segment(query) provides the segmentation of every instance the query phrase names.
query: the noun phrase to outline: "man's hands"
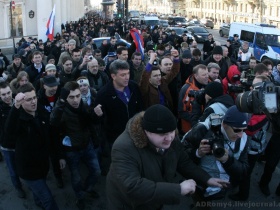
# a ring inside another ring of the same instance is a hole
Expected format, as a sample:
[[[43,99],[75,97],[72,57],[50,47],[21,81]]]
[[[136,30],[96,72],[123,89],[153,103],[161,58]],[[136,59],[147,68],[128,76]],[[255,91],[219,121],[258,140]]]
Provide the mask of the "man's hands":
[[[21,93],[18,93],[15,97],[15,106],[18,110],[22,104],[25,100],[25,94],[20,92]]]
[[[190,180],[186,180],[181,183],[180,182],[181,190],[181,195],[192,194],[195,192],[196,184],[196,182],[192,179],[188,179]]]
[[[152,63],[156,60],[157,56],[157,53],[151,52],[150,54],[150,58],[149,62],[152,66],[154,64]]]
[[[95,114],[100,117],[101,116],[103,115],[103,112],[101,108],[102,108],[102,105],[98,104],[94,109]]]
[[[228,187],[230,184],[230,182],[223,180],[219,178],[210,178],[207,182],[208,185],[211,186],[217,187],[224,188]]]
[[[202,139],[200,143],[199,147],[197,151],[198,156],[201,157],[205,156],[205,155],[210,153],[211,151],[210,145],[208,144],[209,140],[205,139]]]
[[[174,59],[175,57],[177,59],[179,56],[179,52],[175,49],[173,49],[169,52],[171,53],[171,57]]]

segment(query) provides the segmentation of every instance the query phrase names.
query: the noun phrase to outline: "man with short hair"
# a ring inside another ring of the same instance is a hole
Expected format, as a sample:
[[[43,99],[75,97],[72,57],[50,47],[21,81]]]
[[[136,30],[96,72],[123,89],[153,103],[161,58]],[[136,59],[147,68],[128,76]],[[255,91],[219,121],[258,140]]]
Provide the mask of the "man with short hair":
[[[92,87],[95,91],[99,92],[98,91],[109,82],[109,79],[106,73],[102,71],[99,70],[99,66],[98,62],[94,57],[92,60],[87,63],[87,71],[86,73],[82,73],[82,75],[86,76],[88,79],[90,87]]]
[[[8,75],[8,79],[7,79],[9,82],[17,77],[17,75],[19,72],[24,70],[25,69],[25,65],[21,62],[21,58],[19,54],[15,54],[13,56],[12,55],[13,63],[6,68],[8,69],[4,72]]]
[[[62,65],[62,61],[64,57],[68,57],[69,55],[71,58],[72,52],[76,47],[76,41],[74,39],[70,39],[68,42],[68,50],[67,50],[63,52],[62,52],[59,58],[58,65],[62,66],[60,65]]]
[[[78,70],[73,68],[73,62],[71,57],[64,57],[62,61],[62,68],[60,73],[59,76],[61,86],[62,86],[68,82],[70,81],[74,81],[79,75],[79,71]]]
[[[75,48],[76,49],[73,49],[71,56],[73,63],[73,68],[76,68],[77,67],[82,63],[81,58],[81,51],[79,49]]]
[[[267,66],[262,63],[260,63],[256,65],[254,69],[254,75],[256,76],[260,75],[269,76],[269,71],[267,67]]]
[[[112,161],[109,173],[108,172],[106,183],[106,190],[108,202],[108,209],[163,209],[163,205],[179,204],[182,196],[196,192],[196,185],[204,186],[221,187],[225,186],[230,183],[218,178],[212,178],[203,170],[194,164],[189,158],[183,145],[180,143],[179,138],[176,134],[177,121],[171,111],[163,105],[157,104],[148,108],[145,112],[141,112],[136,115],[128,122],[125,130],[117,139],[114,144],[112,150]]]
[[[181,89],[179,95],[178,107],[179,117],[181,120],[182,131],[185,133],[190,130],[191,126],[191,121],[190,114],[192,111],[192,103],[190,102],[194,101],[195,97],[193,96],[189,97],[189,94],[190,90],[194,91],[198,91],[202,89],[207,85],[209,80],[207,67],[203,64],[199,64],[193,68],[193,75],[192,75],[187,79],[186,83]]]
[[[14,101],[13,97],[12,96],[12,91],[9,84],[10,83],[2,82],[0,84],[0,99],[1,97],[0,106],[0,140],[1,150],[3,154],[10,176],[12,183],[15,188],[17,192],[17,196],[20,198],[25,198],[25,193],[22,188],[22,184],[17,173],[15,165],[15,146],[14,142],[11,142],[10,139],[11,138],[6,132],[4,128],[5,128],[5,124],[10,111],[13,105]],[[0,153],[1,161],[2,159],[2,154]]]
[[[117,58],[121,60],[127,61],[128,57],[128,49],[125,47],[121,47],[117,48]]]
[[[137,113],[142,110],[143,110],[143,106],[141,94],[138,85],[132,81],[129,80],[130,74],[129,65],[127,62],[120,59],[117,59],[111,63],[110,67],[110,71],[112,80],[105,85],[102,89],[98,91],[95,103],[96,105],[101,104],[105,119],[105,129],[107,136],[108,143],[112,145],[116,138],[124,131],[127,121]]]
[[[131,61],[129,61],[130,67],[130,79],[134,81],[138,84],[140,84],[140,82],[143,72],[145,69],[145,68],[144,64],[142,60],[142,56],[140,52],[134,52],[131,57]]]
[[[71,178],[72,186],[77,198],[76,206],[77,205],[79,209],[85,209],[85,204],[84,199],[85,199],[86,192],[96,198],[100,196],[93,190],[100,173],[100,169],[96,154],[91,140],[90,125],[93,122],[97,120],[97,116],[102,115],[101,105],[97,105],[94,109],[86,109],[83,101],[81,97],[81,91],[78,83],[74,81],[70,81],[65,84],[61,91],[60,97],[56,103],[50,117],[50,121],[51,125],[58,127],[64,137],[62,141],[62,148],[68,165],[71,172]],[[83,185],[80,173],[80,161],[82,160],[86,163],[89,173],[86,180],[86,183]]]
[[[201,58],[201,54],[202,55],[200,50],[196,48],[197,49],[195,49],[191,51],[192,55],[192,57],[191,62],[190,62],[193,67],[197,66],[195,65],[203,64],[203,62]]]
[[[220,66],[218,64],[214,63],[209,63],[207,66],[209,78],[212,81],[220,82],[221,84],[221,78],[219,76]]]
[[[42,53],[38,51],[34,51],[32,54],[32,64],[26,67],[25,70],[27,73],[29,77],[29,82],[33,84],[36,88],[36,84],[39,80],[44,72],[45,72],[45,66],[43,62],[42,61],[43,57]]]
[[[34,87],[29,83],[19,86],[18,93],[15,98],[15,102],[9,114],[5,127],[6,133],[14,139],[10,140],[15,144],[15,159],[16,169],[19,176],[33,193],[34,200],[37,205],[47,210],[58,210],[58,207],[49,188],[46,183],[46,179],[49,169],[49,131],[47,123],[48,119],[37,107],[37,98]]]
[[[102,54],[100,49],[95,49],[93,52],[93,56],[97,59],[98,58],[102,58]]]
[[[150,56],[150,60],[146,67],[146,69],[143,73],[140,85],[140,88],[142,95],[144,105],[144,109],[146,109],[151,106],[155,104],[159,104],[163,105],[167,107],[172,111],[173,111],[173,103],[169,88],[168,86],[172,80],[176,77],[179,71],[178,64],[179,66],[179,62],[175,63],[170,73],[169,73],[164,76],[161,75],[161,72],[159,66],[153,66],[153,63],[157,56],[157,54],[155,53],[151,53]]]

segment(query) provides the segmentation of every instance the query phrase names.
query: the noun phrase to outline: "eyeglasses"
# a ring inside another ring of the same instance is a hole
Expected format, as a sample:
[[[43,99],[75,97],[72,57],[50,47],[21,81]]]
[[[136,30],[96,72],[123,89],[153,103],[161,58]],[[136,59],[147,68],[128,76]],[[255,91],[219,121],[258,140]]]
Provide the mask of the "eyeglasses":
[[[236,133],[244,132],[245,129],[239,129],[231,127],[235,134]]]
[[[33,96],[35,97],[25,99],[26,102],[30,102],[34,100],[35,102],[37,100],[37,96]]]

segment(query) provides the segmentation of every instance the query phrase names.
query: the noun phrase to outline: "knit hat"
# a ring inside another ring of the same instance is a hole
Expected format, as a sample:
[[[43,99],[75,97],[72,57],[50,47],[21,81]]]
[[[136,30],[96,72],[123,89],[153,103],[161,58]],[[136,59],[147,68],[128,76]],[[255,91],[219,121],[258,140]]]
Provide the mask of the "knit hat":
[[[176,118],[175,117],[171,111],[166,107],[162,105],[158,104],[157,104],[150,107],[145,111],[143,119],[142,124],[143,129],[153,133],[167,133],[175,130],[177,126]]]
[[[232,127],[238,128],[242,128],[247,127],[247,124],[248,118],[246,113],[243,113],[238,110],[236,105],[233,105],[235,106],[231,106],[226,112],[223,121],[226,124]]]
[[[47,87],[52,87],[60,85],[59,84],[59,83],[56,78],[57,77],[51,76],[45,76],[44,78],[43,76],[43,81],[44,85],[49,86]]]
[[[29,43],[25,42],[26,43],[21,43],[23,44],[19,47],[22,49],[24,49],[30,46]]]
[[[70,39],[68,42],[68,44],[71,44],[76,45],[76,41],[74,39]]]
[[[214,54],[218,54],[223,55],[223,51],[221,46],[215,46],[212,52],[213,56]]]
[[[189,50],[185,50],[182,55],[182,58],[187,58],[185,59],[189,58],[192,58],[191,52]]]
[[[57,70],[55,65],[53,64],[47,64],[45,68],[45,70],[46,72],[50,70]]]
[[[211,98],[215,98],[220,96],[223,95],[223,87],[221,83],[217,82],[212,82],[208,84],[205,88],[205,94],[209,95]]]

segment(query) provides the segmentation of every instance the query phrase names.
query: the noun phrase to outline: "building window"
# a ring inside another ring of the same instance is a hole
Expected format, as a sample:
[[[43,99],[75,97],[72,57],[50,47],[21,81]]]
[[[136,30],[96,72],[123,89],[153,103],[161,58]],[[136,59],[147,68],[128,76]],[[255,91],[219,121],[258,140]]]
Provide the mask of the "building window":
[[[12,26],[10,21],[9,21],[10,31],[10,36],[19,37],[23,36],[22,16],[22,4],[17,4],[16,3],[14,11],[13,9],[12,11]],[[11,19],[10,13],[9,11],[9,16],[8,20],[9,20]]]

